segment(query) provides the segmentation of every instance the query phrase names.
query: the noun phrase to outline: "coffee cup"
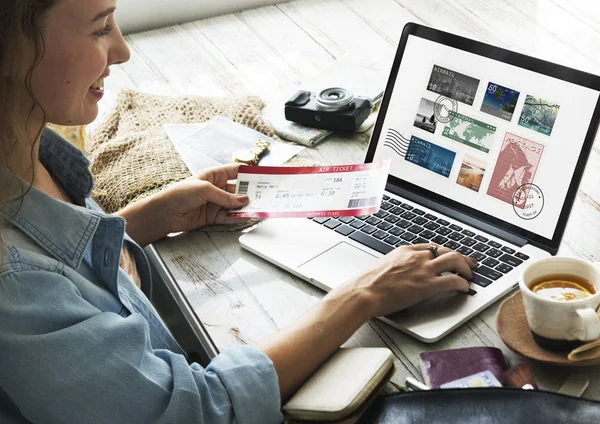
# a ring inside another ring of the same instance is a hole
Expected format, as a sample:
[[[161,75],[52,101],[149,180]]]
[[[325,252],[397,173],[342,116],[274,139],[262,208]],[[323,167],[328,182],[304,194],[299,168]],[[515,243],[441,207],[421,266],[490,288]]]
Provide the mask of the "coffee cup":
[[[519,283],[529,326],[535,341],[538,345],[549,350],[562,351],[572,350],[583,343],[600,338],[600,318],[597,312],[600,302],[600,270],[597,265],[581,259],[562,257],[552,257],[530,263],[522,272]]]

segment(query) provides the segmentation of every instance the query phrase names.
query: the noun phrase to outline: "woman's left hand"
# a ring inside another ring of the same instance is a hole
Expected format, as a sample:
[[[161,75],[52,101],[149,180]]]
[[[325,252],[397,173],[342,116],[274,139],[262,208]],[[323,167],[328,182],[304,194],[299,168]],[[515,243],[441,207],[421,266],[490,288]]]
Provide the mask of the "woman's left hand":
[[[231,164],[208,169],[197,175],[173,184],[159,193],[130,205],[116,214],[125,218],[127,222],[127,232],[140,246],[145,246],[164,237],[170,233],[194,230],[207,225],[220,224],[229,224],[246,221],[248,219],[227,217],[229,209],[245,206],[249,201],[248,196],[238,196],[234,194],[235,186],[226,182],[237,179],[239,164]]]
[[[248,196],[235,196],[235,186],[227,181],[237,179],[239,164],[230,164],[205,170],[197,176],[193,176],[172,185],[160,193],[160,197],[164,210],[164,216],[168,221],[169,233],[193,230],[207,225],[222,224],[231,224],[248,220],[226,216],[230,209],[245,206],[249,201]]]

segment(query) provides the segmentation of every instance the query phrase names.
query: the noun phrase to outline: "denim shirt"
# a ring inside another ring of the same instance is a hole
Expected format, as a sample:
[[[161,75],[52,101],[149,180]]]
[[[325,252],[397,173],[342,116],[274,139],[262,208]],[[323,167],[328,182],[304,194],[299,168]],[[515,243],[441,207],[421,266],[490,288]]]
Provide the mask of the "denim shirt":
[[[59,201],[32,187],[18,212],[16,204],[0,206],[0,224],[12,223],[0,233],[2,237],[0,271],[0,423],[8,423],[216,423],[281,423],[279,386],[273,362],[257,347],[245,346],[222,352],[205,370],[197,364],[188,365],[185,354],[175,341],[148,299],[151,291],[150,267],[143,251],[125,233],[125,221],[120,217],[105,214],[89,197],[93,183],[87,158],[77,149],[51,131],[45,130],[40,143],[40,161],[67,192],[75,205]],[[134,256],[141,279],[140,290],[119,267],[121,250],[124,242]]]

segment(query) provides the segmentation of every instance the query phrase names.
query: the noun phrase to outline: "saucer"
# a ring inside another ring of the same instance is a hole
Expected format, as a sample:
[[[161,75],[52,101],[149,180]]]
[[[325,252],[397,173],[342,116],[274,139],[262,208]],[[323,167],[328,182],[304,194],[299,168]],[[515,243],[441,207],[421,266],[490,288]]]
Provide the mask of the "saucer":
[[[534,340],[528,325],[521,292],[519,291],[504,301],[500,306],[497,313],[496,322],[497,331],[503,341],[510,349],[523,356],[532,360],[548,364],[560,366],[578,367],[587,366],[600,365],[600,358],[591,360],[579,361],[570,361],[568,358],[568,352],[555,352],[549,351],[538,346]]]

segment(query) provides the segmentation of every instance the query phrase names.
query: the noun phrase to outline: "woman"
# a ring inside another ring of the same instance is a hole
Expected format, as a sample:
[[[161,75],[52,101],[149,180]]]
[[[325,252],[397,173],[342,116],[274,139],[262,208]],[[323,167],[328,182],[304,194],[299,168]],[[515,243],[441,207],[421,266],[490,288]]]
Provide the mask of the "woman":
[[[192,230],[205,225],[227,223],[226,210],[247,204],[249,198],[228,193],[227,181],[237,177],[237,165],[216,168],[176,184],[111,216],[103,214],[89,198],[92,182],[86,157],[55,134],[43,129],[47,122],[63,125],[86,125],[95,119],[104,84],[112,66],[129,60],[129,51],[114,19],[115,0],[10,0],[0,5],[0,68],[3,77],[0,95],[0,212],[2,260],[0,270],[0,422],[219,423],[223,422],[280,423],[280,406],[316,368],[368,319],[403,309],[437,293],[454,290],[467,291],[474,261],[440,247],[437,259],[425,244],[397,249],[379,261],[372,269],[334,290],[300,321],[258,345],[232,349],[217,356],[207,368],[187,364],[186,358],[146,298],[150,291],[149,265],[140,248],[173,232]],[[457,271],[460,275],[439,275],[446,271]]]

